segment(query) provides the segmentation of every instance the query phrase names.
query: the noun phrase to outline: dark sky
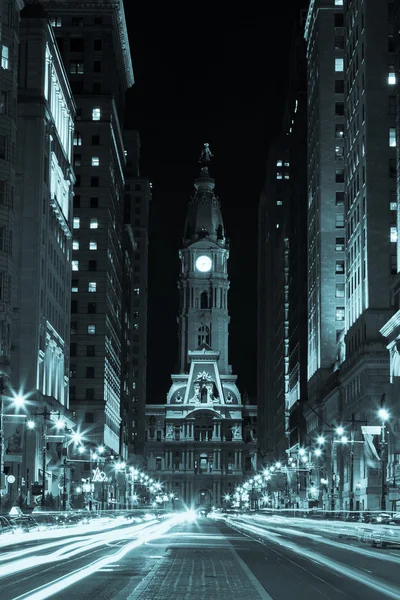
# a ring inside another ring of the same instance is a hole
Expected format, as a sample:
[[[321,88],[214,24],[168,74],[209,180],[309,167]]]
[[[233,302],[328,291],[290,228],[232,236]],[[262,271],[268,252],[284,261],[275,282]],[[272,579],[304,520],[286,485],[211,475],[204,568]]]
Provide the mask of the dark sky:
[[[164,402],[177,361],[178,250],[181,246],[187,204],[193,191],[193,181],[199,172],[198,159],[204,142],[208,142],[214,155],[209,172],[216,181],[216,193],[221,201],[223,218],[230,242],[229,274],[231,283],[229,298],[230,324],[230,360],[241,391],[247,390],[251,397],[256,397],[256,317],[257,207],[263,184],[269,142],[279,131],[288,76],[288,60],[293,20],[299,9],[307,4],[306,0],[272,3],[266,16],[242,10],[219,18],[203,4],[190,3],[190,13],[183,14],[168,3],[168,11],[163,13],[151,2],[129,2],[125,6],[136,84],[128,94],[126,125],[138,129],[141,139],[141,175],[149,177],[153,184],[150,224],[148,355],[148,403]]]

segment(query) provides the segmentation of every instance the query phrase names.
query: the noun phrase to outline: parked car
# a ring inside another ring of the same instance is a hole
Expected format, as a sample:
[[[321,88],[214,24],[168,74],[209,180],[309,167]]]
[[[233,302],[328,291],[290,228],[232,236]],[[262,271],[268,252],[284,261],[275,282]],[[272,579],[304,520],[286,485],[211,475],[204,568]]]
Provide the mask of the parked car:
[[[14,521],[17,526],[17,531],[24,532],[30,532],[37,531],[39,530],[39,526],[38,524],[33,517],[25,515],[26,516],[16,518]]]
[[[13,521],[7,517],[4,516],[0,516],[0,535],[10,533],[8,534],[13,534],[17,527]]]

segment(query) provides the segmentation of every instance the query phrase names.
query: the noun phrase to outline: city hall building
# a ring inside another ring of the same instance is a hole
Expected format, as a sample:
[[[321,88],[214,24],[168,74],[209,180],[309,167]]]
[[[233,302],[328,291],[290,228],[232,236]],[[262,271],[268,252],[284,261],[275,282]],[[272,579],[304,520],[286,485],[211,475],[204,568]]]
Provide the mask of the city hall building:
[[[214,192],[215,182],[209,175],[208,164],[212,155],[206,143],[200,157],[201,171],[194,184],[196,190],[189,203],[182,247],[179,251],[180,271],[178,284],[180,301],[178,322],[179,326],[179,373],[171,374],[172,381],[165,404],[146,405],[145,455],[147,459],[147,474],[162,483],[164,492],[173,499],[174,507],[216,507],[229,504],[236,486],[256,469],[256,406],[244,405],[228,360],[228,329],[229,325],[228,296],[229,285],[228,272],[229,245],[224,227],[219,201]]]

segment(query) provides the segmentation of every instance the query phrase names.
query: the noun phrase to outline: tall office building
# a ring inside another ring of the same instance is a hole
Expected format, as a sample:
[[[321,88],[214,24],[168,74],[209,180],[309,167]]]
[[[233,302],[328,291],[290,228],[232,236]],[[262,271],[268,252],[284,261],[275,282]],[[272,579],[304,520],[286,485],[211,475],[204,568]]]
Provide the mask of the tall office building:
[[[86,439],[86,447],[104,443],[112,455],[125,454],[123,447],[124,434],[121,430],[122,329],[123,235],[124,170],[125,160],[122,124],[126,91],[134,82],[127,30],[122,0],[109,1],[99,0],[89,3],[67,0],[43,1],[42,5],[48,10],[77,106],[73,161],[76,178],[73,211],[70,395],[70,406],[75,412]],[[85,467],[89,470],[89,461]]]
[[[135,465],[142,464],[145,436],[145,430],[143,426],[145,418],[147,363],[147,314],[148,292],[148,235],[149,213],[151,198],[151,182],[146,178],[141,176],[139,167],[140,153],[140,140],[138,132],[126,130],[124,136],[126,155],[124,204],[125,253],[130,274],[125,283],[130,289],[125,289],[124,296],[125,305],[124,326],[126,338],[125,343],[126,353],[124,365],[126,380],[124,390],[126,421],[125,427],[128,455],[135,456]]]
[[[19,13],[24,4],[23,0],[14,0],[10,1],[0,0],[0,47],[1,53],[0,76],[0,231],[3,235],[0,241],[0,303],[1,307],[0,316],[0,395],[6,391],[10,375],[12,310],[11,289],[13,277],[12,238],[14,227],[14,219],[13,206],[16,182],[15,167],[16,129],[17,112],[16,107],[18,82],[17,81]],[[4,454],[2,448],[4,437],[0,441],[0,495],[6,492],[6,481],[4,475]],[[0,423],[0,430],[2,435],[2,423]],[[4,400],[1,396],[0,403]]]
[[[300,439],[302,419],[301,404],[307,395],[306,374],[305,368],[307,363],[305,355],[307,344],[306,313],[307,267],[305,239],[307,234],[306,167],[306,75],[304,32],[305,11],[301,11],[294,25],[293,42],[290,56],[289,85],[285,103],[281,135],[270,145],[265,186],[259,204],[258,255],[258,293],[257,364],[258,446],[262,461],[280,458]]]
[[[241,482],[244,474],[250,475],[256,466],[255,432],[256,406],[243,405],[228,358],[228,328],[229,324],[228,297],[229,284],[228,273],[229,247],[219,202],[214,192],[215,184],[209,173],[208,166],[212,154],[206,143],[201,156],[200,176],[195,180],[195,192],[189,203],[182,247],[179,251],[180,269],[178,285],[179,291],[179,373],[172,374],[172,382],[165,404],[146,405],[146,442],[147,472],[154,478],[162,478],[165,492],[174,499],[174,506],[220,506],[233,499],[234,487]]]
[[[392,274],[396,272],[396,161],[394,35],[392,2],[356,1],[316,0],[311,2],[306,25],[309,106],[308,123],[309,236],[308,240],[309,262],[309,400],[320,415],[310,410],[307,415],[309,435],[315,430],[326,429],[331,432],[333,423],[343,423],[352,441],[350,449],[335,444],[335,459],[330,461],[329,479],[335,480],[336,489],[331,491],[337,506],[365,509],[379,507],[380,488],[377,458],[368,456],[369,444],[353,444],[363,440],[362,426],[379,422],[376,411],[388,378],[389,362],[379,330],[392,313],[390,286]]]
[[[344,92],[345,54],[343,0],[313,0],[310,4],[305,31],[307,46],[308,80],[308,298],[308,363],[309,397],[316,401],[319,397],[325,381],[330,375],[337,356],[339,339],[344,329],[345,316],[344,299],[345,222],[344,217],[344,131],[345,127],[344,104]]]

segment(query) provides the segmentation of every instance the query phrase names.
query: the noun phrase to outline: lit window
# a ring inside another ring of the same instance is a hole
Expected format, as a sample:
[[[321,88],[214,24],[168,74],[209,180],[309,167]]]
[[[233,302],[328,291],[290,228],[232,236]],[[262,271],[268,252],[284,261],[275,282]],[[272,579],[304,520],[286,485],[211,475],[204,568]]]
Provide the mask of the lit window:
[[[277,200],[277,205],[280,205],[278,206],[282,205],[282,201],[281,200]]]
[[[7,46],[3,45],[2,44],[1,61],[1,68],[6,70],[9,69],[9,49]]]
[[[90,220],[90,229],[97,229],[98,227],[98,222],[97,218],[93,218],[91,219]]]
[[[278,172],[276,177],[278,178],[276,179],[282,179],[282,173]]]
[[[282,164],[282,160],[278,160],[277,162],[277,166],[280,167],[281,167],[283,163]]]
[[[78,271],[79,269],[79,261],[77,260],[73,260],[72,263],[72,271]]]
[[[336,274],[344,274],[344,260],[339,260],[335,262],[337,263],[336,264],[335,269]]]
[[[82,144],[82,137],[80,133],[79,132],[75,132],[74,135],[74,146],[81,146]]]
[[[335,217],[335,227],[338,228],[344,228],[345,225],[344,220],[344,214],[336,214]]]
[[[97,242],[95,241],[90,241],[89,244],[89,250],[97,250]]]
[[[52,17],[50,21],[50,22],[53,27],[61,27],[62,25],[62,21],[61,17]]]
[[[396,147],[396,130],[394,127],[390,127],[389,130],[389,143],[390,147]]]
[[[72,293],[77,293],[78,291],[78,285],[77,280],[73,280],[72,282],[72,286],[71,289]]]
[[[79,250],[79,241],[77,240],[73,240],[73,250]]]
[[[75,229],[79,229],[80,227],[80,218],[78,217],[74,217],[73,220],[73,228]]]
[[[344,237],[337,237],[336,240],[335,251],[338,252],[343,252],[345,249],[345,241]],[[343,271],[344,273],[344,268]]]
[[[96,292],[97,286],[96,282],[89,282],[88,285],[88,292]]]
[[[397,227],[395,226],[391,226],[390,231],[390,242],[397,242],[398,235],[397,234]]]
[[[92,156],[91,162],[91,166],[97,167],[100,164],[99,157],[95,156],[93,158]]]
[[[344,70],[344,59],[342,58],[335,58],[335,72],[343,72]]]
[[[344,147],[342,146],[336,146],[335,149],[335,158],[339,160],[344,158]]]
[[[395,72],[394,67],[391,67],[389,71],[388,78],[388,84],[391,85],[396,85],[396,76]]]
[[[288,173],[285,173],[284,178],[285,180],[289,180],[290,177]]]
[[[70,61],[70,74],[77,75],[79,75],[84,73],[84,64],[82,61],[78,61],[72,60],[74,61]]]
[[[390,202],[390,210],[395,211],[397,210],[397,202]]]
[[[101,118],[101,109],[99,108],[94,108],[92,111],[92,120],[95,121],[99,121]]]
[[[89,324],[87,328],[87,331],[89,335],[94,335],[96,332],[96,326],[93,324]]]
[[[335,6],[343,6],[343,0],[335,0]]]
[[[336,321],[344,321],[345,317],[345,311],[344,307],[337,307],[336,310]]]
[[[335,294],[336,298],[344,298],[345,294],[345,284],[343,283],[339,283],[337,284],[336,285],[336,290]]]
[[[284,166],[287,167],[291,166],[290,165],[290,163],[288,162],[284,162]]]

